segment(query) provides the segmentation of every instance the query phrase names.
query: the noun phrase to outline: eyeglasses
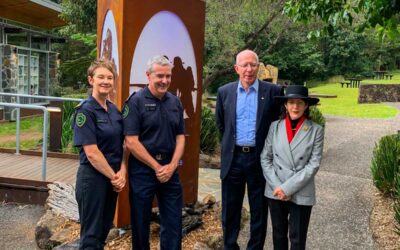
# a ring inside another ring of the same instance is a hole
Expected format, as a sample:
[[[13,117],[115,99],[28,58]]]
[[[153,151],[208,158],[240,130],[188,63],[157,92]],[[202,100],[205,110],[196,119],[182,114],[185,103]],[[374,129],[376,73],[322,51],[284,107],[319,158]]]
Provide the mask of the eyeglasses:
[[[247,68],[249,66],[253,69],[257,68],[259,64],[257,63],[248,63],[246,64],[240,65],[238,64],[239,67],[243,68]]]

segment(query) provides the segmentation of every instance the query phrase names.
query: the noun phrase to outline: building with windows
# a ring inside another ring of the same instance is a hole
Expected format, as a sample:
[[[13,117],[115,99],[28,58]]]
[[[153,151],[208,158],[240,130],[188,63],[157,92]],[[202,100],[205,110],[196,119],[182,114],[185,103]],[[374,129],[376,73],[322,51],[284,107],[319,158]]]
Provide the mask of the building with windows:
[[[50,95],[49,91],[52,85],[57,83],[57,71],[59,64],[58,54],[52,50],[52,46],[56,43],[63,41],[50,30],[66,24],[58,17],[61,11],[61,7],[58,1],[42,0],[0,0],[0,7],[0,92],[4,92],[35,95]],[[13,111],[11,108],[0,111],[0,119],[12,119]],[[22,98],[20,103],[38,103],[43,101],[30,98]],[[0,101],[13,102],[10,97],[0,97]]]

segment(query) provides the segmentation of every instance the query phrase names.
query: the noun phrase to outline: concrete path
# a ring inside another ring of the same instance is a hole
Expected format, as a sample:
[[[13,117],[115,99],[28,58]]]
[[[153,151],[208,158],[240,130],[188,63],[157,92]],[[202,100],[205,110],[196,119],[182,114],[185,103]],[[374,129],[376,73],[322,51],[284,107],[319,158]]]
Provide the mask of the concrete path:
[[[370,165],[373,149],[377,140],[384,135],[397,133],[400,128],[400,114],[394,119],[362,119],[328,116],[325,131],[325,139],[324,156],[320,170],[316,176],[317,194],[317,204],[313,208],[309,230],[307,245],[307,249],[322,249],[326,250],[349,249],[376,249],[369,226],[369,216],[373,206],[373,196],[374,190],[370,170]],[[199,196],[201,199],[203,191],[211,191],[220,200],[220,194],[218,174],[219,170],[205,169],[200,169],[200,182]],[[248,224],[241,232],[239,239],[240,249],[245,249],[249,233]],[[264,249],[272,249],[272,242],[271,237],[272,231],[269,224],[266,243]],[[400,109],[400,103],[390,104]]]
[[[0,250],[33,250],[37,249],[35,239],[35,230],[36,224],[41,217],[45,213],[45,209],[41,206],[35,205],[29,205],[7,204],[0,203]]]

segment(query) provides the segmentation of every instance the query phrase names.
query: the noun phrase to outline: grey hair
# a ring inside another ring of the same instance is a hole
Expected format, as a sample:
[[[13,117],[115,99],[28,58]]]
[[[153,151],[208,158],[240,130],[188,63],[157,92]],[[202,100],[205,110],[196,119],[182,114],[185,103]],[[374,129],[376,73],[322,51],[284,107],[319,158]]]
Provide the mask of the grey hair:
[[[238,64],[239,58],[243,53],[248,52],[249,52],[254,55],[256,59],[256,63],[259,63],[259,59],[257,53],[254,52],[254,51],[246,49],[247,50],[244,50],[238,53],[236,57],[236,64]]]
[[[152,74],[153,68],[155,64],[163,66],[167,66],[167,65],[171,67],[172,68],[173,66],[170,61],[166,58],[167,57],[162,55],[158,55],[153,57],[147,62],[147,71]]]

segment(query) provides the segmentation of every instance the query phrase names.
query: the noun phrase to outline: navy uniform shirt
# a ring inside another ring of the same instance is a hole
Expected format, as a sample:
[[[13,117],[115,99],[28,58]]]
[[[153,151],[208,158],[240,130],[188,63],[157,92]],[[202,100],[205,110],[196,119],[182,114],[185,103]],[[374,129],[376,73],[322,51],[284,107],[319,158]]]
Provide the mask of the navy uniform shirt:
[[[153,96],[147,86],[146,87],[128,98],[123,109],[124,135],[135,135],[139,136],[139,140],[150,154],[154,155],[160,153],[174,154],[176,143],[176,136],[184,133],[183,108],[179,98],[168,92],[163,97],[161,100]]]
[[[107,100],[107,111],[91,96],[80,104],[75,111],[73,124],[74,134],[74,146],[80,147],[80,164],[90,164],[84,151],[82,146],[85,145],[96,144],[105,157],[108,163],[114,166],[121,163],[123,151],[123,126],[121,114],[114,104]]]

